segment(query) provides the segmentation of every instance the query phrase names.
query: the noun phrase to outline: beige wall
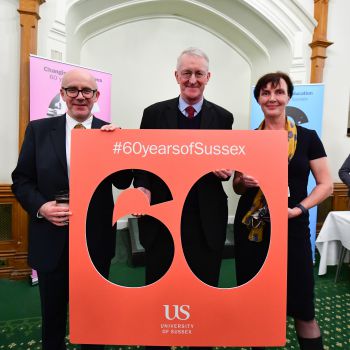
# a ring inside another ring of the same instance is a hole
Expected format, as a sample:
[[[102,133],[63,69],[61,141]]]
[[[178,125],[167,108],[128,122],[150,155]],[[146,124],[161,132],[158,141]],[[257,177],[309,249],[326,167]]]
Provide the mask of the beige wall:
[[[350,68],[349,64],[350,58],[349,31],[349,23],[350,1],[336,0],[330,0],[329,5],[328,28],[328,40],[334,42],[327,50],[327,55],[326,66],[324,72],[325,91],[324,106],[323,133],[322,138],[326,148],[334,181],[340,181],[338,177],[338,170],[343,162],[350,152],[350,138],[346,136],[348,121],[348,113],[350,98]]]
[[[172,19],[154,19],[130,23],[105,32],[87,41],[81,51],[80,61],[81,65],[111,72],[113,77],[112,92],[112,122],[124,128],[138,128],[141,120],[143,109],[153,103],[178,96],[179,89],[174,76],[177,57],[182,50],[192,45],[202,48],[209,55],[212,76],[205,90],[205,97],[209,100],[222,106],[232,112],[235,116],[234,129],[248,129],[249,123],[250,68],[247,62],[228,45],[209,32],[180,20]],[[230,182],[225,184],[230,200],[230,211],[234,212],[236,204]]]
[[[178,96],[179,88],[174,76],[177,57],[182,50],[190,46],[196,46],[201,48],[209,55],[212,76],[205,90],[205,97],[231,111],[236,117],[235,128],[247,128],[247,124],[249,113],[250,66],[233,49],[216,37],[203,29],[177,19],[154,19],[130,23],[105,32],[87,41],[81,50],[80,63],[84,66],[92,67],[112,73],[113,78],[112,91],[112,121],[125,128],[138,128],[140,123],[143,109],[153,103]]]

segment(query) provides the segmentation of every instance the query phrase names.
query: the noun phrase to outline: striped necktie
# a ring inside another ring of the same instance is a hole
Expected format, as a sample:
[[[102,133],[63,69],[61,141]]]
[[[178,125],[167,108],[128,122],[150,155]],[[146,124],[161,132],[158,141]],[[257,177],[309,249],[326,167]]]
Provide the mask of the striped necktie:
[[[190,105],[185,108],[185,109],[187,113],[189,119],[190,117],[190,119],[194,118],[194,115],[196,111],[194,107]]]

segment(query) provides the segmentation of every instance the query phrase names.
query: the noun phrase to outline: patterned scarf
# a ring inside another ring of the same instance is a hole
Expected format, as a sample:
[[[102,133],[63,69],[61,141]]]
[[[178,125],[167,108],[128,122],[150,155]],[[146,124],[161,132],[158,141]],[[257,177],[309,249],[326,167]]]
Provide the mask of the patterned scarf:
[[[250,230],[248,238],[251,241],[257,242],[261,242],[263,237],[263,231],[266,224],[266,220],[269,220],[269,213],[267,203],[265,198],[261,190],[259,189],[253,201],[253,203],[250,209],[243,218],[242,223],[246,225]],[[288,133],[288,163],[293,157],[296,149],[297,143],[297,129],[295,123],[287,118],[286,117],[285,129]],[[265,125],[265,120],[259,126],[258,130],[263,130]]]

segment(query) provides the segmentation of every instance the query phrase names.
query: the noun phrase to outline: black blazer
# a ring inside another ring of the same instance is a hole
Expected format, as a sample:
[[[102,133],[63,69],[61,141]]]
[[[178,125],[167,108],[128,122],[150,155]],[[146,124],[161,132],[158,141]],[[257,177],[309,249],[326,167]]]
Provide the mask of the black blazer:
[[[66,159],[66,118],[64,114],[58,117],[41,119],[28,124],[16,168],[12,174],[13,185],[11,189],[22,206],[28,213],[30,218],[29,227],[29,254],[28,259],[29,265],[40,271],[52,271],[57,267],[64,250],[68,248],[68,226],[59,227],[42,218],[37,218],[37,212],[44,203],[54,200],[56,192],[69,189],[69,183]],[[113,257],[115,250],[115,230],[110,226],[114,204],[112,194],[112,182],[120,188],[125,188],[129,186],[133,175],[128,171],[124,171],[115,176],[109,176],[99,185],[93,196],[89,206],[87,224],[87,231],[89,251],[95,265]],[[107,123],[93,116],[92,127],[96,129]]]
[[[223,189],[221,180],[213,174],[209,173],[201,178],[197,183],[200,217],[208,245],[213,249],[221,249],[225,241],[228,214],[227,201],[227,196]],[[179,111],[178,106],[179,98],[169,100],[157,103],[147,107],[144,111],[141,123],[141,129],[178,129],[178,115]],[[200,129],[232,129],[233,119],[233,115],[223,108],[204,99],[202,113]],[[145,187],[151,191],[151,204],[159,203],[171,200],[171,194],[165,184],[157,177],[145,172],[135,172],[134,187]],[[162,225],[153,218],[148,216],[140,217],[139,223],[140,239],[141,244],[146,248],[150,247],[155,237],[162,230]]]

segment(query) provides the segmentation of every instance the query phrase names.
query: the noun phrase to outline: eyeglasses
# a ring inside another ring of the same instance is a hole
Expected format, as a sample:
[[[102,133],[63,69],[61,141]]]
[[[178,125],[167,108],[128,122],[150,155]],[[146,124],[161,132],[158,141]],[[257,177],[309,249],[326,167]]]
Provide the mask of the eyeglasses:
[[[191,75],[195,75],[195,78],[198,79],[202,79],[207,76],[207,73],[203,71],[198,71],[194,72],[187,70],[180,72],[181,77],[185,79],[189,79],[193,76]]]
[[[66,92],[67,96],[72,98],[76,98],[79,94],[81,91],[82,96],[87,99],[92,98],[97,90],[98,89],[93,90],[89,88],[78,89],[74,87],[70,87],[66,88],[62,87],[62,89]]]

